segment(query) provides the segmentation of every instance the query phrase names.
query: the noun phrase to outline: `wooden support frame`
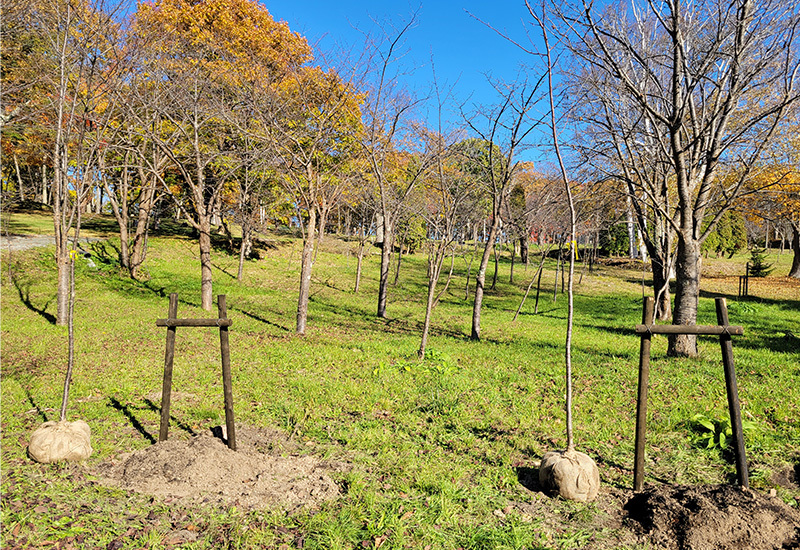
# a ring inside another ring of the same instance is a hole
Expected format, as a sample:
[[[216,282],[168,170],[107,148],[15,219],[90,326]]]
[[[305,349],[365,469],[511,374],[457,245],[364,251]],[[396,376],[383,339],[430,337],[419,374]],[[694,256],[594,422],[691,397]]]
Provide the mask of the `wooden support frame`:
[[[178,293],[171,293],[167,319],[156,319],[156,325],[160,327],[167,327],[167,332],[164,374],[162,388],[161,420],[159,434],[159,441],[166,441],[168,437],[175,344],[177,327],[219,327],[225,415],[226,421],[227,443],[230,450],[236,450],[235,424],[234,420],[228,327],[232,326],[232,321],[227,318],[226,295],[218,295],[218,318],[194,319],[177,319]]]
[[[731,335],[743,335],[743,327],[729,325],[726,298],[716,298],[715,302],[718,326],[674,325],[654,325],[654,298],[648,297],[644,299],[642,324],[635,327],[635,332],[641,336],[635,441],[634,476],[634,491],[641,491],[643,487],[646,428],[647,398],[649,379],[650,353],[651,335],[656,334],[686,334],[719,336],[723,362],[729,413],[734,440],[734,450],[738,485],[749,488],[749,481],[743,434],[739,397],[733,357]]]

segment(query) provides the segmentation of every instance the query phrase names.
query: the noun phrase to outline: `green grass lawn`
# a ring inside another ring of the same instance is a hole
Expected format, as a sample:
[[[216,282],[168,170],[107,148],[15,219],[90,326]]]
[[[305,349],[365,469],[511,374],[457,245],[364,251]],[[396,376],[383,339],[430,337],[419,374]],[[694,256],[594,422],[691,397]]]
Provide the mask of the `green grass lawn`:
[[[315,262],[307,336],[293,335],[301,243],[282,235],[264,259],[247,261],[244,282],[236,281],[238,256],[214,251],[214,294],[227,294],[236,423],[280,428],[317,455],[353,464],[351,471],[338,475],[346,495],[321,509],[292,514],[206,507],[176,508],[158,499],[97,486],[90,467],[123,453],[149,446],[158,433],[159,409],[152,396],[160,391],[166,334],[154,321],[167,316],[168,294],[179,292],[179,317],[210,316],[199,308],[199,270],[195,242],[183,236],[150,238],[145,281],[131,281],[117,266],[111,222],[95,223],[96,235],[111,234],[109,241],[94,243],[96,269],[77,266],[75,329],[76,361],[68,417],[90,423],[94,453],[85,465],[38,465],[25,457],[29,434],[45,420],[57,420],[67,356],[67,329],[55,326],[55,276],[51,249],[2,254],[2,539],[25,541],[31,547],[58,541],[78,547],[161,548],[170,525],[198,525],[199,539],[185,548],[260,547],[347,548],[375,547],[382,536],[382,548],[579,548],[591,537],[612,537],[614,533],[586,533],[586,518],[602,513],[596,504],[578,505],[550,498],[546,504],[561,520],[557,528],[541,519],[495,514],[512,504],[539,498],[518,480],[546,451],[564,447],[564,352],[567,296],[553,298],[554,264],[548,264],[538,314],[533,314],[533,294],[515,323],[511,321],[533,272],[517,265],[510,285],[508,258],[501,262],[497,285],[484,299],[481,342],[469,341],[471,299],[464,300],[466,262],[458,259],[449,292],[436,310],[426,360],[416,360],[424,311],[426,261],[422,252],[403,258],[398,285],[389,290],[388,319],[376,319],[378,256],[374,251],[366,260],[360,293],[354,294],[355,244],[328,237]],[[743,416],[754,424],[746,440],[752,487],[775,490],[796,507],[800,492],[776,484],[774,476],[800,464],[800,287],[779,276],[751,286],[751,298],[738,301],[735,276],[748,258],[744,255],[730,260],[706,260],[699,324],[716,324],[713,296],[728,296],[731,323],[745,326],[745,336],[733,338]],[[575,430],[577,447],[597,460],[605,488],[631,487],[639,339],[632,333],[642,314],[641,270],[599,266],[576,286],[574,351]],[[649,405],[647,482],[692,484],[729,482],[736,478],[730,453],[700,447],[691,418],[697,413],[722,421],[728,413],[718,340],[701,338],[699,359],[667,359],[665,338],[654,338]],[[172,414],[181,425],[204,429],[224,422],[216,329],[179,329],[173,389],[192,396],[173,403]],[[41,216],[16,214],[4,221],[16,232],[46,232]],[[789,270],[789,253],[775,259],[775,276]],[[190,437],[187,432],[173,425],[170,437]]]

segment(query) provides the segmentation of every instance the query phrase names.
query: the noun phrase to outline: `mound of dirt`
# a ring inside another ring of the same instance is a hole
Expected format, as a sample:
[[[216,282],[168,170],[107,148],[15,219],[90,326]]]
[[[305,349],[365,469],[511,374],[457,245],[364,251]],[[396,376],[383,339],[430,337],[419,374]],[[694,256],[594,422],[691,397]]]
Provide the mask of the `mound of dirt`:
[[[633,496],[624,507],[630,518],[639,524],[646,540],[655,547],[667,550],[735,550],[739,549],[784,550],[800,548],[800,513],[776,498],[733,485],[707,486],[680,486],[662,485],[649,488]]]
[[[342,464],[326,463],[310,456],[300,456],[297,447],[277,432],[237,426],[237,451],[230,450],[221,439],[210,433],[196,436],[188,440],[173,439],[155,444],[148,448],[122,455],[115,460],[100,465],[96,472],[101,484],[153,495],[168,497],[189,503],[205,502],[239,506],[252,509],[279,506],[289,510],[307,507],[313,508],[340,495],[340,490],[329,474],[346,469]],[[220,434],[219,427],[214,432]]]

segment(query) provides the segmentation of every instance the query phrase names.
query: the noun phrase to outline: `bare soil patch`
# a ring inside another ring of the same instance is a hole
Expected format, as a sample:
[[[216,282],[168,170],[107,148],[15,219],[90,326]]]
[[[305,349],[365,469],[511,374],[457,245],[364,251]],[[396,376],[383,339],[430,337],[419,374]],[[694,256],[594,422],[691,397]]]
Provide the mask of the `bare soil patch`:
[[[230,450],[221,438],[211,433],[198,435],[188,440],[175,439],[157,443],[145,449],[121,455],[114,460],[99,465],[96,472],[101,484],[178,500],[185,504],[212,503],[254,509],[278,506],[290,510],[308,507],[313,509],[326,501],[338,498],[342,492],[330,474],[347,470],[347,464],[324,462],[312,456],[300,454],[300,447],[286,439],[280,432],[265,429],[237,426],[237,451]],[[217,427],[213,432],[220,436],[220,431]]]
[[[800,511],[787,505],[780,499],[766,494],[732,485],[710,485],[694,486],[660,485],[646,486],[642,492],[636,493],[629,489],[603,486],[595,503],[597,512],[589,518],[569,517],[570,512],[553,505],[553,499],[540,492],[535,468],[523,468],[517,471],[521,483],[533,491],[530,501],[513,503],[505,512],[516,511],[524,521],[540,520],[549,531],[558,532],[567,521],[582,523],[579,527],[593,535],[580,546],[585,550],[604,550],[612,548],[642,547],[664,550],[800,550]]]
[[[631,498],[624,507],[627,515],[652,545],[667,550],[678,550],[795,549],[800,548],[800,512],[788,506],[777,498],[731,485],[709,486],[677,486],[663,485],[649,488]]]

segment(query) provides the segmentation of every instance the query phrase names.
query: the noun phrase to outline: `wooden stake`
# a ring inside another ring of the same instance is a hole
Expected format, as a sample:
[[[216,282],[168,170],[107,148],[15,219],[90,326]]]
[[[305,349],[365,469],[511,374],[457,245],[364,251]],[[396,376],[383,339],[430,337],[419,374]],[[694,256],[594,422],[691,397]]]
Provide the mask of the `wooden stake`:
[[[645,448],[646,430],[647,398],[648,393],[651,338],[651,332],[641,334],[637,408],[635,442],[634,481],[634,491],[641,491],[643,487],[644,475]],[[646,297],[644,301],[642,323],[648,326],[652,325],[654,320],[654,297]]]
[[[734,363],[731,337],[730,333],[726,332],[720,335],[720,341],[726,385],[729,412],[734,440],[734,449],[738,482],[741,487],[749,488],[749,477],[743,435],[743,431],[737,382]],[[724,327],[728,327],[728,312],[725,298],[716,298],[715,303],[718,323]]]
[[[166,441],[168,437],[171,397],[171,390],[176,333],[176,326],[170,326],[167,330],[167,334],[165,358],[165,364],[162,391],[161,418],[159,437],[159,441]],[[173,320],[177,317],[178,297],[177,293],[171,293],[169,298],[170,300],[169,304],[168,317]]]
[[[175,349],[176,327],[219,327],[225,414],[226,420],[227,444],[231,450],[236,450],[235,426],[233,408],[232,383],[230,364],[230,352],[228,328],[233,323],[227,317],[226,295],[218,295],[218,310],[219,314],[217,319],[177,319],[178,294],[171,293],[168,315],[168,319],[157,319],[156,324],[161,327],[167,327],[167,341],[166,346],[164,376],[162,388],[161,422],[159,433],[159,441],[166,441],[168,437],[170,414],[171,390]]]
[[[222,371],[224,398],[227,438],[227,442],[230,449],[236,451],[235,425],[234,420],[231,372],[228,329],[226,324],[220,324],[220,340],[222,364]],[[227,319],[226,295],[218,295],[218,314],[220,321]]]
[[[635,447],[634,472],[634,491],[641,491],[643,487],[647,398],[650,355],[650,342],[652,334],[676,334],[719,335],[722,354],[731,426],[734,438],[736,465],[738,482],[740,486],[748,488],[749,484],[737,383],[734,366],[731,336],[744,334],[742,326],[730,326],[725,298],[715,298],[718,326],[668,325],[653,325],[654,299],[648,296],[644,303],[642,325],[637,325],[635,331],[641,337]]]

